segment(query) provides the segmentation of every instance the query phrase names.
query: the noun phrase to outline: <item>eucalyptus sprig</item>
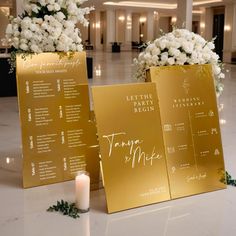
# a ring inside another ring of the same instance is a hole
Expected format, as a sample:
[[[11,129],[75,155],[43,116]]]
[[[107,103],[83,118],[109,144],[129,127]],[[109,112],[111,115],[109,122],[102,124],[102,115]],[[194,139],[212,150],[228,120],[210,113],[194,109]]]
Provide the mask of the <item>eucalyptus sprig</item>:
[[[79,214],[79,210],[75,205],[75,203],[68,203],[67,201],[61,200],[62,201],[57,201],[57,204],[49,207],[47,210],[49,212],[59,212],[63,214],[64,215],[66,215],[75,219],[80,217]]]
[[[236,179],[232,179],[232,177],[226,170],[226,184],[228,185],[235,186],[236,188]]]

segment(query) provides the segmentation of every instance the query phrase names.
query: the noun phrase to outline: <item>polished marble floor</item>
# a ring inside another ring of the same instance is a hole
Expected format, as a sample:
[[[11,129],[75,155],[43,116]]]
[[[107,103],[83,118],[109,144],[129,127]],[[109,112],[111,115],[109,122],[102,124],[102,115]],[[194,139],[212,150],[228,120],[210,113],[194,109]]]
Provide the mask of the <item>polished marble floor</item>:
[[[21,144],[20,137],[20,129],[18,117],[17,98],[12,96],[7,98],[0,98],[0,236],[7,236],[87,236],[201,236],[236,236],[236,188],[230,187],[226,190],[208,193],[130,210],[110,215],[106,214],[106,204],[103,190],[91,192],[91,208],[90,212],[82,215],[79,219],[75,220],[52,213],[47,213],[46,209],[58,199],[63,199],[74,202],[74,181],[23,190],[21,169],[22,161],[20,148]],[[236,178],[236,66],[226,65],[225,90],[219,101],[222,137],[226,168]],[[127,52],[119,54],[96,52],[98,53],[88,52],[94,59],[94,78],[90,81],[90,85],[100,85],[124,83],[132,83],[132,58],[138,54]]]

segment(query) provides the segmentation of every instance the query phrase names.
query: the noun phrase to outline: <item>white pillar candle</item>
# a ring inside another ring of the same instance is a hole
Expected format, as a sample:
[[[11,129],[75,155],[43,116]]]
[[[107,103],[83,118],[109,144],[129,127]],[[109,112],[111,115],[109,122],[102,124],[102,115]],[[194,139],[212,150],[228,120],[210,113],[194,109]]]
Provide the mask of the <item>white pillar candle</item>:
[[[85,171],[82,171],[78,172],[75,180],[76,194],[76,206],[81,212],[85,212],[89,211],[90,193],[90,179],[89,174]]]

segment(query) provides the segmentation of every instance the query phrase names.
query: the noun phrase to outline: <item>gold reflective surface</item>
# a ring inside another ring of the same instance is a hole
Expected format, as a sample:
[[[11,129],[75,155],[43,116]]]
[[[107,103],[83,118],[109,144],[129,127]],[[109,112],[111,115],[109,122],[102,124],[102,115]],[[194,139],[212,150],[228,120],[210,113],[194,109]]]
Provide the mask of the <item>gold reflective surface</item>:
[[[165,154],[162,135],[158,102],[155,83],[145,83],[143,84],[117,85],[111,86],[92,87],[92,91],[94,102],[94,109],[96,118],[101,155],[103,174],[107,202],[108,212],[110,213],[167,200],[170,200],[169,187],[166,166]]]
[[[221,180],[224,175],[224,164],[218,113],[212,70],[210,65],[194,65],[192,66],[176,66],[152,67],[147,73],[148,81],[155,82],[158,96],[165,147],[171,194],[172,199],[191,195],[220,189],[227,188]]]
[[[86,61],[86,54],[84,53],[45,53],[29,56],[23,59],[21,55],[17,55],[17,75],[18,97],[22,133],[23,171],[23,184],[25,188],[59,182],[74,179],[76,171],[88,169],[90,173],[92,186],[97,187],[99,180],[99,160],[95,124],[90,113],[89,97],[87,80]]]

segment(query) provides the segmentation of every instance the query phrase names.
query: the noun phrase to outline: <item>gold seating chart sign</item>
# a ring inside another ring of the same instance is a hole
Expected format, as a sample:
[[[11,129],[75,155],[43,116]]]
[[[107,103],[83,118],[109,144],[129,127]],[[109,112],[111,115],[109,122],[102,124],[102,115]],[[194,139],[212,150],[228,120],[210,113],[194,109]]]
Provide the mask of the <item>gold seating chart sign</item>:
[[[225,188],[225,184],[221,181],[224,176],[224,163],[218,112],[214,83],[211,65],[186,65],[182,66],[175,66],[153,67],[148,71],[148,81],[155,82],[156,86],[160,109],[168,172],[169,176],[171,196],[172,199]]]
[[[110,213],[145,205],[168,200],[170,199],[169,186],[166,165],[166,161],[160,119],[160,113],[159,109],[155,83],[145,83],[141,84],[136,84],[93,87],[91,88],[94,100],[94,109],[96,117],[102,164],[104,183],[107,201],[108,212]]]
[[[60,182],[73,179],[77,171],[86,169],[90,172],[91,182],[94,187],[99,183],[99,164],[98,145],[96,135],[96,129],[92,113],[90,111],[89,94],[88,89],[86,65],[86,55],[83,51],[82,53],[45,53],[29,56],[23,59],[21,54],[17,56],[17,77],[18,97],[22,134],[23,170],[23,184],[24,188]]]

